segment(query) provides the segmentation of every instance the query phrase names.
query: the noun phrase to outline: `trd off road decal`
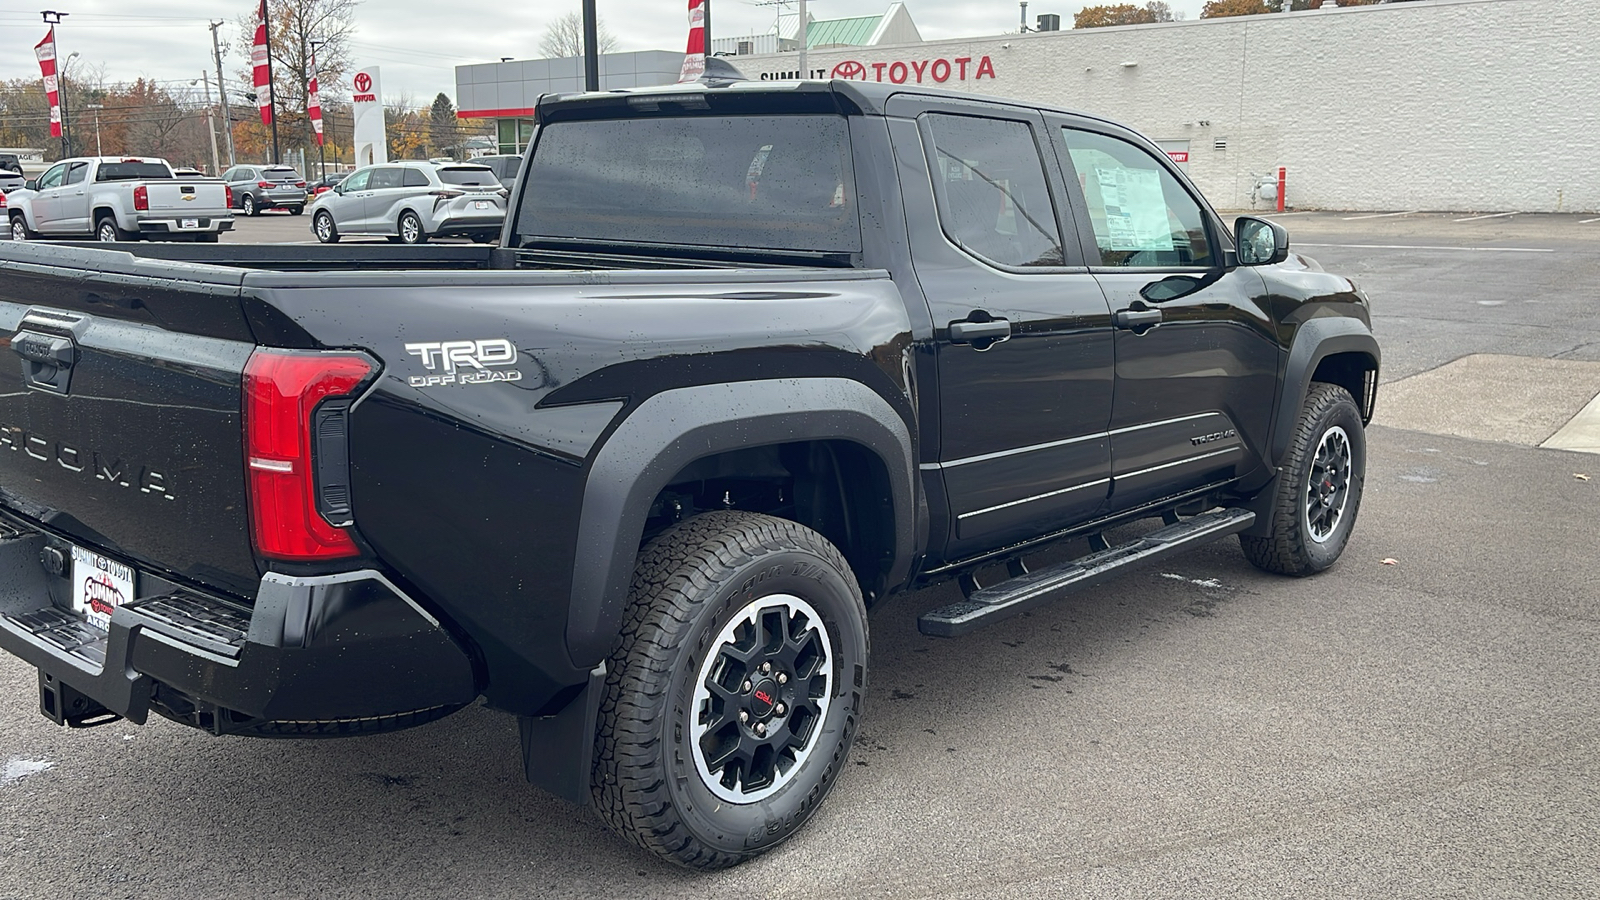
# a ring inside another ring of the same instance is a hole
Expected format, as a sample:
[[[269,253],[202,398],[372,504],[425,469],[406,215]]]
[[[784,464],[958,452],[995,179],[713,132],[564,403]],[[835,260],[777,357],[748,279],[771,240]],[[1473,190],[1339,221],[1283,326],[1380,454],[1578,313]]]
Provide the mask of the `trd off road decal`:
[[[511,341],[504,339],[485,339],[419,343],[408,343],[404,345],[408,354],[419,357],[428,374],[408,376],[408,385],[418,388],[451,385],[466,385],[522,381],[521,370],[503,368],[516,364],[518,353]]]

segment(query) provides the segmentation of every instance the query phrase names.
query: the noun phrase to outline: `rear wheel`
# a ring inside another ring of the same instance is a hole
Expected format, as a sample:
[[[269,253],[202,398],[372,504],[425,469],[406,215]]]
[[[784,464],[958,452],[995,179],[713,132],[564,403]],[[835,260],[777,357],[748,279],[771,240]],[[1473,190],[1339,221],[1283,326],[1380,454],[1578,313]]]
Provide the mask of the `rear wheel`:
[[[322,210],[314,216],[313,230],[320,243],[328,244],[337,243],[340,237],[331,213]]]
[[[298,206],[287,207],[289,212],[292,216],[297,216],[301,215],[304,207]]]
[[[697,516],[659,535],[642,551],[633,579],[623,633],[611,656],[601,709],[593,774],[593,797],[599,814],[612,829],[663,858],[689,868],[712,869],[730,866],[769,850],[793,835],[816,810],[842,771],[861,713],[868,645],[865,609],[855,578],[839,551],[819,534],[796,523],[753,513],[717,512]]]
[[[1252,564],[1266,571],[1295,576],[1309,575],[1327,569],[1340,557],[1348,541],[1358,513],[1364,485],[1365,455],[1364,431],[1358,406],[1346,389],[1330,383],[1313,382],[1274,487],[1272,532],[1265,536],[1240,535],[1242,549]]]
[[[247,193],[241,200],[241,209],[244,215],[248,217],[253,217],[259,215],[259,210],[253,196]]]
[[[398,219],[398,238],[401,243],[414,245],[428,242],[428,237],[419,218],[414,212],[406,211]]]
[[[102,242],[122,242],[136,240],[136,235],[120,228],[116,223],[115,219],[108,215],[97,220],[95,232],[96,240]]]

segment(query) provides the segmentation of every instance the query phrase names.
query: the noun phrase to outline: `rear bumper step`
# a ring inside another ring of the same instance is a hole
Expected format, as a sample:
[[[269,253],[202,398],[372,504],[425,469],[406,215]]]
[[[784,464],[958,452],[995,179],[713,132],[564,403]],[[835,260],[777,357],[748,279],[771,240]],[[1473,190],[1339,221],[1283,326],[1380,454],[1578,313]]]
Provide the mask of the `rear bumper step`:
[[[1232,508],[1205,513],[1159,529],[1129,543],[1104,549],[976,591],[965,600],[924,613],[918,620],[919,631],[928,636],[957,637],[1047,603],[1066,591],[1095,584],[1118,574],[1127,567],[1155,561],[1248,529],[1255,521],[1254,511]]]
[[[57,722],[81,727],[120,716],[142,724],[151,710],[213,732],[305,736],[350,734],[392,729],[431,720],[471,702],[479,693],[471,657],[436,619],[375,570],[328,576],[298,577],[269,573],[262,581],[253,607],[184,590],[150,573],[140,574],[142,596],[112,612],[108,629],[101,629],[70,609],[70,586],[63,576],[50,574],[40,560],[45,548],[67,546],[52,536],[13,528],[0,536],[0,647],[40,669],[41,711]]]

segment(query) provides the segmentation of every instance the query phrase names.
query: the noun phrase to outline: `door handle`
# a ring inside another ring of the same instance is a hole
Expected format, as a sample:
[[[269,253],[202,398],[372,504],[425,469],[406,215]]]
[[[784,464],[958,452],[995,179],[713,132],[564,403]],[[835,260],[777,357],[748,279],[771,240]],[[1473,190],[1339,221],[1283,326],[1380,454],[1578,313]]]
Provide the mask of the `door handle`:
[[[949,324],[949,338],[953,344],[984,342],[991,343],[1007,340],[1012,336],[1011,322],[1004,319],[994,319],[986,321],[957,321]]]
[[[1160,324],[1163,320],[1163,312],[1159,309],[1146,309],[1130,308],[1114,312],[1112,319],[1113,325],[1118,328],[1132,330],[1136,332],[1148,329]]]

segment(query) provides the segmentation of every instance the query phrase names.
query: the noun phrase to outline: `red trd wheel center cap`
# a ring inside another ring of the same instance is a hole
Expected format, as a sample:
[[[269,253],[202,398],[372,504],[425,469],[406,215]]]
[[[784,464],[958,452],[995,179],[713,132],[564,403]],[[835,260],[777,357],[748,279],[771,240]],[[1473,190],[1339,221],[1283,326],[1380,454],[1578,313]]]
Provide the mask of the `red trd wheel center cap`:
[[[778,701],[778,685],[771,679],[763,679],[753,689],[751,693],[751,712],[756,718],[764,719],[771,715]]]

